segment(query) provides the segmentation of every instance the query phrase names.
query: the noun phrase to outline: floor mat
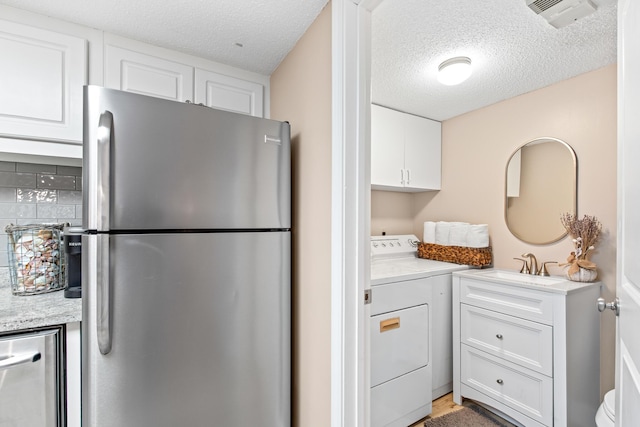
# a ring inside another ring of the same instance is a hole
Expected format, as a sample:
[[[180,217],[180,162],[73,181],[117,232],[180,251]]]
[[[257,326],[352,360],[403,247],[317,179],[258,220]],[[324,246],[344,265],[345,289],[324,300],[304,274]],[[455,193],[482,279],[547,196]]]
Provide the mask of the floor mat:
[[[458,410],[439,417],[426,420],[424,424],[425,427],[487,427],[511,427],[515,426],[480,406],[471,402],[465,402],[464,408]]]

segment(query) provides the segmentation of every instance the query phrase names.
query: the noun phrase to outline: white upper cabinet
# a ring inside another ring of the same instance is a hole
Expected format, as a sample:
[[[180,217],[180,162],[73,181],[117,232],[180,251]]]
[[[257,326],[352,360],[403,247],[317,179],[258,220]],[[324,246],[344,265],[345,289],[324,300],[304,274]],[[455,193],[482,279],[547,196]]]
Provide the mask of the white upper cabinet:
[[[195,73],[195,102],[203,104],[210,107],[242,113],[259,117],[263,117],[263,94],[264,88],[261,84],[232,77],[206,70],[196,68]]]
[[[105,87],[177,101],[193,101],[193,77],[194,71],[193,67],[182,63],[169,60],[164,58],[114,45],[105,40]]]
[[[82,86],[87,83],[87,41],[82,38],[4,20],[0,20],[0,56],[2,65],[0,67],[0,138],[26,138],[38,140],[50,140],[77,143],[82,143]]]
[[[383,190],[416,192],[420,191],[439,190],[441,186],[441,123],[436,121],[400,112],[372,104],[371,109],[371,181],[372,189]]]
[[[404,130],[402,122],[402,115],[396,111],[374,105],[371,105],[371,182],[372,188],[381,187],[389,187],[395,189],[404,187],[404,160],[405,156],[404,145]]]
[[[105,34],[105,87],[183,102],[187,101],[204,104],[211,107],[260,117],[264,117],[264,85],[258,82],[232,76],[224,73],[234,73],[234,69],[177,52],[118,37],[110,34]]]
[[[212,107],[262,117],[269,117],[269,76],[259,74],[183,53],[155,46],[15,8],[0,5],[0,120],[0,161],[16,161],[80,166],[82,156],[83,120],[83,86],[87,84],[102,86],[175,101],[200,103]]]

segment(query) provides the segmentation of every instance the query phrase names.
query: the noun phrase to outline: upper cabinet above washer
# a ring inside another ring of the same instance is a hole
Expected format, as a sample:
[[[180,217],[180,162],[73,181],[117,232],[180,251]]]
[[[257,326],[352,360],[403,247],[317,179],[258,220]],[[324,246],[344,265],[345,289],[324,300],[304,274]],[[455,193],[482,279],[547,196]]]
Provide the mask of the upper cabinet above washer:
[[[2,57],[2,65],[0,71],[0,137],[42,139],[76,143],[82,143],[82,86],[87,83],[87,41],[82,38],[4,20],[0,20],[0,53]]]
[[[371,187],[375,190],[383,190],[413,192],[436,190],[441,189],[441,123],[436,121],[417,116],[404,113],[376,105],[371,105]]]

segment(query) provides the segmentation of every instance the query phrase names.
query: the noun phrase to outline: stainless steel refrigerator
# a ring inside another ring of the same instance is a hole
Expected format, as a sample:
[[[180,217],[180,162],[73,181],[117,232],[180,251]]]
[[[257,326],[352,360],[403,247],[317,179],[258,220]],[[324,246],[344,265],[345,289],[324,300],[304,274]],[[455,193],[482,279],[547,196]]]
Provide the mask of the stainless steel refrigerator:
[[[290,285],[291,272],[290,249],[290,128],[288,123],[252,117],[192,104],[180,103],[88,85],[84,92],[83,220],[82,418],[84,427],[160,426],[281,427],[290,425]]]

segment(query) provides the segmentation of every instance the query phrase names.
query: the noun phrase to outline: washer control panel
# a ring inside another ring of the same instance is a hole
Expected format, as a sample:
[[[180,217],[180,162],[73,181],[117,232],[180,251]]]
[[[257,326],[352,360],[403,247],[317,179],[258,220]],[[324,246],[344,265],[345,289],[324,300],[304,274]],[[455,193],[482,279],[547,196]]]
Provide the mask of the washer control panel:
[[[390,235],[386,236],[371,236],[371,256],[374,258],[390,258],[414,255],[417,250],[418,238],[414,235]]]

